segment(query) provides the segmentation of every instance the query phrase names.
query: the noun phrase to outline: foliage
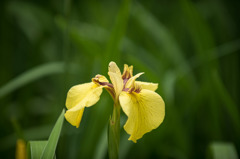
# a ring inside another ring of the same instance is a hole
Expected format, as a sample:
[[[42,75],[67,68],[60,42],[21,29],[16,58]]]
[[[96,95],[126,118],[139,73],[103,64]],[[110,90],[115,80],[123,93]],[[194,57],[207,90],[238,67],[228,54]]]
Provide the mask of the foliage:
[[[159,83],[158,93],[162,96],[166,104],[166,117],[162,125],[157,129],[146,135],[135,144],[127,140],[128,136],[124,131],[121,132],[120,151],[120,158],[174,158],[178,159],[191,158],[206,158],[210,147],[214,154],[222,154],[220,152],[233,152],[232,156],[236,156],[236,152],[240,153],[240,115],[239,58],[240,45],[239,32],[239,1],[234,0],[226,1],[192,1],[188,0],[168,1],[141,0],[133,1],[126,0],[120,1],[75,1],[65,0],[60,2],[55,0],[47,1],[27,1],[1,0],[0,5],[0,64],[0,101],[1,105],[0,120],[1,127],[0,138],[0,156],[4,158],[13,158],[15,154],[16,141],[20,138],[26,141],[34,140],[47,140],[55,122],[65,105],[66,94],[71,86],[89,81],[97,73],[101,73],[106,76],[105,71],[110,60],[115,60],[120,68],[125,63],[133,65],[136,72],[146,72],[142,80]],[[87,110],[84,114],[80,127],[76,129],[65,122],[63,126],[56,152],[56,158],[107,158],[107,126],[113,103],[108,94],[103,92],[101,100],[96,106]],[[218,142],[227,142],[230,146],[211,146]],[[121,113],[121,125],[125,124],[126,116]]]

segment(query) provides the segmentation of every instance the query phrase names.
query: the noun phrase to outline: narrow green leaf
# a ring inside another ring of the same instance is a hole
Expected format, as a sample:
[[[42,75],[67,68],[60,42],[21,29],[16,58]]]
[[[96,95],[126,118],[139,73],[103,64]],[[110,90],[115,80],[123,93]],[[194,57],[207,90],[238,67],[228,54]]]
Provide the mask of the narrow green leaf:
[[[30,141],[28,144],[28,146],[29,158],[34,159],[40,159],[43,151],[45,147],[46,146],[48,141]]]
[[[108,131],[108,127],[106,126],[103,130],[103,131],[97,145],[96,150],[94,154],[94,157],[92,158],[97,159],[104,159],[107,152],[108,140],[107,135]]]
[[[64,64],[61,62],[52,62],[54,63],[50,63],[44,64],[42,65],[25,72],[0,88],[0,98],[23,86],[29,83],[42,77],[47,75],[51,75],[55,73],[62,73],[64,70]]]
[[[120,57],[119,51],[119,47],[122,39],[123,39],[127,25],[129,14],[130,7],[131,1],[132,0],[123,0],[117,17],[116,22],[110,35],[110,37],[107,43],[106,50],[106,62],[110,62],[108,61],[111,60],[118,61]]]
[[[236,150],[233,144],[231,143],[217,142],[215,142],[211,144],[209,148],[210,148],[211,157],[209,158],[216,159],[238,159],[237,151]]]
[[[133,7],[132,14],[135,19],[139,22],[140,26],[144,28],[144,30],[150,35],[148,36],[152,38],[152,41],[156,43],[159,50],[159,51],[164,53],[164,57],[167,58],[168,62],[169,63],[173,64],[179,72],[183,73],[185,72],[189,72],[190,67],[181,50],[177,42],[173,36],[171,34],[167,27],[162,24],[158,19],[140,4],[138,4]],[[157,54],[158,58],[162,59],[161,54]]]
[[[129,136],[130,135],[126,133],[122,133],[121,136],[120,144],[119,155],[119,159],[123,159],[127,158],[128,153],[131,149],[131,146],[132,148],[134,144],[133,142],[128,140]],[[123,125],[125,124],[121,124],[121,128]]]
[[[48,140],[48,142],[45,148],[43,153],[42,154],[41,159],[52,159],[54,157],[56,148],[58,141],[61,131],[64,119],[64,116],[65,110],[64,108],[56,123],[52,131]]]

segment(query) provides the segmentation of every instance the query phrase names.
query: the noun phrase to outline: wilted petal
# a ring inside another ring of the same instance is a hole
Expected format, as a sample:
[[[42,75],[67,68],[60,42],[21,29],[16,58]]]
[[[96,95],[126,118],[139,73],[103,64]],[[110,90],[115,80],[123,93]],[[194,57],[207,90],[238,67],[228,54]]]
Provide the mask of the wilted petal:
[[[139,86],[143,89],[146,89],[154,91],[158,88],[158,84],[156,83],[145,82],[139,81],[135,81],[135,84],[141,85]]]
[[[65,118],[74,126],[78,127],[80,123],[84,109],[85,107],[89,107],[95,104],[99,99],[102,92],[102,86],[98,86],[98,85],[92,82],[88,83],[77,85],[71,88],[68,93],[67,96],[66,102],[66,106],[69,110],[65,113]]]
[[[128,119],[124,127],[127,133],[131,135],[129,139],[135,142],[139,139],[146,133],[158,127],[162,122],[164,118],[165,114],[165,106],[164,102],[161,97],[156,93],[154,91],[143,89],[140,93],[136,93],[134,92],[130,93],[124,92],[121,93],[119,98],[120,104],[123,110],[128,117]]]

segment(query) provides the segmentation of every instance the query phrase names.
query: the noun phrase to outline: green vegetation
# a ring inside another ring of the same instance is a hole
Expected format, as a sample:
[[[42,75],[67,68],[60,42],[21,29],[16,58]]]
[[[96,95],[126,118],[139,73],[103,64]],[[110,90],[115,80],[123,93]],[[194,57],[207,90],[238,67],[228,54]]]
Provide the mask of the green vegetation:
[[[103,1],[72,1],[40,0],[30,1],[0,0],[0,103],[1,107],[0,116],[0,158],[15,158],[16,143],[19,138],[27,142],[31,141],[29,146],[37,147],[39,151],[34,152],[37,156],[46,155],[54,155],[55,146],[57,145],[55,154],[57,159],[93,158],[95,159],[108,158],[107,127],[112,110],[113,101],[105,90],[101,96],[101,100],[95,106],[85,110],[82,121],[78,130],[68,123],[57,120],[65,106],[66,94],[72,85],[89,82],[98,72],[106,76],[106,71],[110,61],[115,61],[122,70],[125,63],[134,66],[134,73],[145,72],[144,76],[139,77],[141,81],[148,81],[159,83],[158,93],[163,97],[166,107],[166,116],[161,126],[146,135],[135,144],[127,140],[129,136],[125,131],[121,130],[119,155],[121,159],[130,158],[166,158],[183,159],[190,158],[199,159],[238,158],[240,154],[240,75],[239,71],[240,65],[240,31],[239,8],[240,4],[237,0],[223,1],[192,1],[188,0],[168,1],[145,1],[141,0],[135,1],[126,0],[116,1],[107,0]],[[125,114],[121,113],[121,129],[127,118]],[[44,153],[40,153],[47,147],[53,150]],[[60,122],[57,128],[53,125]]]

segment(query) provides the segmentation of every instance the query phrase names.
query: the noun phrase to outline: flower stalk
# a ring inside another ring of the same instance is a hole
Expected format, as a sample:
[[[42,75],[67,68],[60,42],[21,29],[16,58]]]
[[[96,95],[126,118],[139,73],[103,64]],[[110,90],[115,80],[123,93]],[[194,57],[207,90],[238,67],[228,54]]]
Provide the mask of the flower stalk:
[[[119,157],[119,150],[120,132],[120,112],[121,108],[118,101],[114,105],[113,109],[113,113],[109,120],[108,131],[108,148],[109,158],[112,159],[118,159]]]

